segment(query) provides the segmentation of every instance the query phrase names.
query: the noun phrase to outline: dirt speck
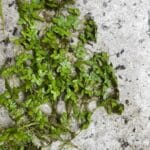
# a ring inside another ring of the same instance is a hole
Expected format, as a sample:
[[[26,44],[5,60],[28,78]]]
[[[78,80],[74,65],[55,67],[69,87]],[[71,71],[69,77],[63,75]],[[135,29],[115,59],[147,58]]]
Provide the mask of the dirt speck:
[[[121,144],[122,149],[125,150],[125,147],[126,149],[129,145],[129,143],[123,139],[119,138],[121,139],[118,140]]]
[[[129,105],[129,100],[125,100],[126,105]]]
[[[15,1],[13,1],[7,5],[10,7],[12,7],[15,3]]]
[[[123,65],[119,65],[114,69],[119,70],[125,70],[127,68]]]
[[[108,30],[109,28],[110,27],[104,24],[102,24],[101,27],[103,30]]]
[[[107,4],[107,2],[103,2],[103,6],[105,9],[108,5]]]

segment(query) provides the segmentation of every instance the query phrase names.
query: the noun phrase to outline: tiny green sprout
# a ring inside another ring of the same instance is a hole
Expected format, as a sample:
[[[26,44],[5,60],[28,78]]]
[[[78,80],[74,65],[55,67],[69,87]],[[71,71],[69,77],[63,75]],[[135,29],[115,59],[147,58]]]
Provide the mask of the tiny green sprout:
[[[3,31],[4,31],[5,27],[5,22],[3,13],[2,0],[0,0],[0,19]]]

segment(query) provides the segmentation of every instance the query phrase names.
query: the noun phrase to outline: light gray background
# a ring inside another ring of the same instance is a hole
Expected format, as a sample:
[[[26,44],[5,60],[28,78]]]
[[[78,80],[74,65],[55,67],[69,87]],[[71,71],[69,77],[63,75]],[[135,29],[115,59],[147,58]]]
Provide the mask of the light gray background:
[[[97,44],[93,46],[93,50],[99,49],[109,52],[111,61],[115,67],[122,64],[126,68],[117,70],[117,74],[119,82],[120,96],[120,101],[125,104],[125,111],[122,116],[114,115],[107,115],[103,108],[100,108],[95,111],[92,117],[92,122],[90,126],[87,130],[81,132],[72,142],[81,150],[150,150],[150,0],[81,0],[77,0],[77,6],[81,9],[82,15],[90,12],[94,18],[98,25],[98,40]],[[3,4],[6,23],[6,27],[5,36],[1,30],[0,33],[0,41],[9,35],[11,37],[18,18],[18,15],[15,9],[15,4],[11,7],[7,6],[14,1],[12,0],[3,0]],[[5,57],[15,54],[11,44],[5,45],[0,42],[0,64],[2,64]],[[5,126],[10,123],[9,116],[5,116],[3,109],[0,116],[0,122],[1,126]],[[49,149],[56,150],[58,145],[56,141]],[[0,79],[0,90],[3,90],[3,81]],[[121,54],[119,53],[125,51]]]

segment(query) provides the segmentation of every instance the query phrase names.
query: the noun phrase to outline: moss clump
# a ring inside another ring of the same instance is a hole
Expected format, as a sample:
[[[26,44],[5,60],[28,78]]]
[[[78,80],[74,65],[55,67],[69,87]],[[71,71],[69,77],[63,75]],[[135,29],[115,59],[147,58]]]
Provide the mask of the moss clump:
[[[71,129],[72,118],[74,119],[80,129],[85,129],[89,125],[92,113],[88,108],[89,103],[94,99],[98,106],[102,106],[105,107],[108,113],[116,113],[121,114],[124,108],[123,105],[118,102],[119,98],[117,80],[112,66],[109,62],[108,54],[103,52],[99,53],[95,53],[89,57],[84,45],[89,42],[96,42],[96,35],[97,27],[92,17],[85,17],[82,30],[82,32],[79,27],[79,20],[78,18],[80,14],[79,10],[71,5],[75,1],[31,0],[30,2],[22,0],[17,0],[18,9],[20,16],[19,23],[22,27],[20,34],[20,38],[14,42],[24,49],[15,59],[15,65],[9,65],[5,63],[1,70],[1,76],[5,81],[7,91],[0,95],[0,104],[4,106],[9,112],[10,116],[13,120],[15,124],[11,127],[6,129],[1,129],[0,138],[0,149],[22,149],[37,149],[37,145],[35,143],[35,138],[38,142],[38,146],[39,148],[46,144],[51,144],[51,142],[58,140],[68,143],[77,133]],[[46,18],[40,14],[44,11],[55,11],[55,12],[51,20],[39,31],[37,24],[46,22]],[[18,87],[11,87],[8,80],[13,76],[17,77],[20,83]],[[50,115],[47,115],[40,110],[42,104],[48,104],[51,108],[52,111]],[[61,100],[65,105],[66,110],[61,113],[58,113],[57,106]],[[24,96],[22,102],[18,100],[21,92]],[[63,139],[62,135],[70,134],[69,139]],[[73,38],[77,38],[77,42],[72,43]],[[74,35],[79,35],[75,37]]]

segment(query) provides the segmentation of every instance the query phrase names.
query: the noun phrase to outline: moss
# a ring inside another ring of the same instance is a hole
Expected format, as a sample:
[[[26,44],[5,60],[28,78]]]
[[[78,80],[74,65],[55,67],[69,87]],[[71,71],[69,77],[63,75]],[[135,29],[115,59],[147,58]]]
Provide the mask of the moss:
[[[23,52],[15,57],[16,64],[11,66],[4,65],[0,72],[2,77],[5,81],[6,91],[0,95],[0,104],[8,109],[10,117],[14,120],[14,125],[7,129],[1,129],[0,138],[0,148],[5,149],[36,149],[34,139],[37,138],[42,148],[43,143],[50,144],[54,141],[59,140],[65,143],[70,144],[71,139],[75,137],[76,132],[71,130],[71,120],[74,119],[79,127],[79,130],[86,129],[90,124],[92,112],[88,111],[88,105],[94,96],[97,102],[97,106],[103,106],[109,114],[114,113],[121,114],[125,106],[119,103],[119,95],[117,81],[112,64],[109,63],[109,57],[107,53],[103,52],[93,54],[93,56],[86,57],[88,54],[85,48],[85,44],[89,42],[96,42],[96,37],[97,27],[92,17],[84,17],[83,31],[80,31],[79,27],[80,23],[79,17],[80,13],[78,9],[73,7],[74,1],[32,0],[31,2],[19,0],[17,0],[19,14],[20,14],[19,24],[22,28],[19,39],[15,40],[15,43],[23,49]],[[38,15],[45,9],[49,11],[55,11],[55,14],[49,23],[45,27],[41,37],[36,25],[47,21],[43,16]],[[45,103],[50,104],[52,111],[51,115],[46,115],[40,110],[40,106]],[[11,87],[9,84],[8,79],[15,75],[19,79],[20,83],[19,87]],[[60,99],[65,103],[66,111],[62,113],[57,113],[57,105]],[[75,33],[79,34],[78,42],[74,44],[69,43]],[[24,95],[22,103],[18,101],[20,92]],[[61,135],[70,135],[69,139],[63,139]],[[111,93],[106,92],[110,89],[113,89]],[[64,10],[68,12],[64,15]]]

